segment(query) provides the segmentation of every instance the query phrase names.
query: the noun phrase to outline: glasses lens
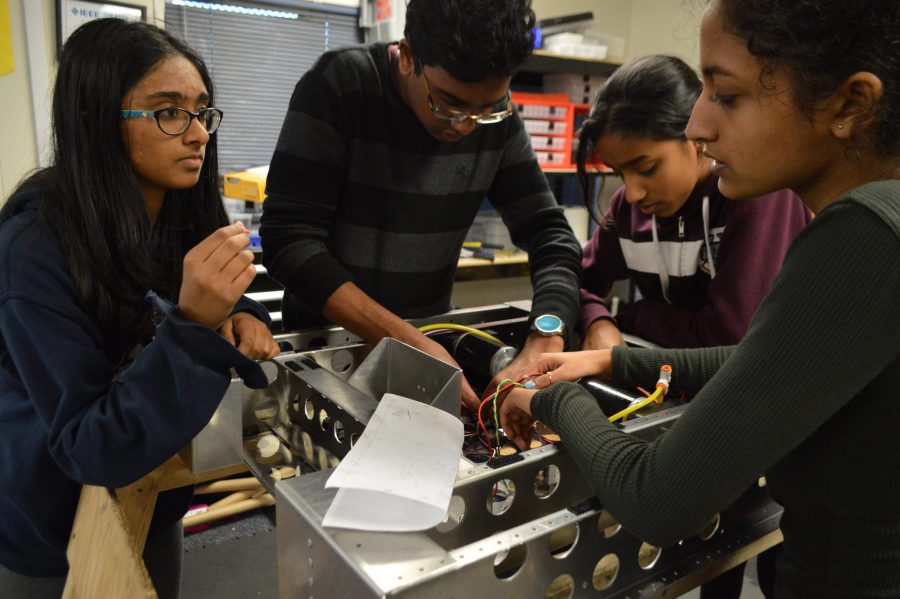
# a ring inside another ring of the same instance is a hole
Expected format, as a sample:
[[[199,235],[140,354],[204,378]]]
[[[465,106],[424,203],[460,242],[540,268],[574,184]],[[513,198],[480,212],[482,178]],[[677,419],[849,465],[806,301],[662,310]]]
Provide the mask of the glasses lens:
[[[164,132],[171,135],[178,135],[186,130],[190,121],[190,114],[179,108],[168,108],[157,112],[157,119],[160,129]]]
[[[494,124],[502,121],[506,119],[509,115],[506,113],[502,113],[498,114],[494,114],[478,118],[476,121],[479,124]]]
[[[218,128],[221,122],[223,114],[220,110],[213,108],[207,108],[200,111],[200,116],[201,122],[209,134],[214,133]]]

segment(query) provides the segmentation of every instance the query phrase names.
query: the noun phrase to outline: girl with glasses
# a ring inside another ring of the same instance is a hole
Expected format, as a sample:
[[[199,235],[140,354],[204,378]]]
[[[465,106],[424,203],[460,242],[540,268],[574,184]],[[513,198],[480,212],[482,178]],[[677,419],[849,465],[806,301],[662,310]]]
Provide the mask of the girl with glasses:
[[[514,390],[501,408],[503,428],[523,447],[529,439],[532,414],[556,430],[589,479],[604,507],[637,537],[663,547],[695,533],[763,473],[773,498],[785,507],[780,526],[785,541],[776,562],[775,598],[900,597],[900,446],[896,430],[900,419],[900,267],[900,3],[891,0],[845,3],[810,0],[712,0],[704,17],[699,40],[704,87],[687,127],[687,138],[704,144],[722,193],[738,201],[788,187],[817,215],[792,244],[781,269],[742,341],[736,346],[682,350],[614,349],[544,356],[554,382],[597,373],[619,385],[653,383],[663,362],[672,365],[672,389],[700,390],[669,431],[650,442],[622,433],[609,423],[586,390],[567,381],[537,392]]]
[[[209,421],[230,382],[233,367],[252,387],[268,384],[255,360],[278,354],[265,309],[241,296],[255,275],[247,235],[241,224],[228,225],[217,187],[217,167],[214,131],[222,115],[213,106],[213,86],[204,63],[193,50],[153,25],[112,19],[89,22],[72,34],[62,51],[53,98],[54,163],[23,182],[0,211],[0,453],[0,583],[6,597],[59,597],[67,571],[66,548],[82,484],[121,487],[141,478],[186,445]],[[185,487],[159,496],[144,556],[160,597],[177,597],[180,588],[181,520],[193,492]]]

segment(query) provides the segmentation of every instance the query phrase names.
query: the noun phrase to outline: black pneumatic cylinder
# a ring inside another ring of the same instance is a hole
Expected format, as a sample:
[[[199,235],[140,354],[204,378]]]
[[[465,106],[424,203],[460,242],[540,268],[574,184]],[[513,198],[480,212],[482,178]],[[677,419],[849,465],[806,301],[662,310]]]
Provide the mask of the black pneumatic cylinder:
[[[517,349],[511,346],[499,344],[471,333],[453,332],[436,335],[432,338],[444,347],[458,363],[469,382],[477,388],[487,385],[493,377],[511,362],[517,354]]]

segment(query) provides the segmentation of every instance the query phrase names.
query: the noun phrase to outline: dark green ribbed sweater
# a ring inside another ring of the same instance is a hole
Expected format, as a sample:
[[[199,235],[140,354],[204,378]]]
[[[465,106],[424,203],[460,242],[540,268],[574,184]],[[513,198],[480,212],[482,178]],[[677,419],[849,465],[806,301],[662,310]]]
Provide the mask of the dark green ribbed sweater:
[[[701,389],[684,414],[667,433],[649,443],[625,434],[609,424],[588,393],[572,383],[558,384],[533,396],[533,415],[557,430],[606,508],[634,535],[660,545],[671,544],[698,531],[714,514],[732,502],[764,472],[773,498],[785,507],[781,527],[785,539],[776,582],[777,597],[900,597],[900,263],[900,181],[885,181],[862,186],[822,211],[795,241],[770,292],[759,309],[744,340],[737,347],[684,350],[616,349],[613,354],[613,382],[621,386],[654,383],[662,362],[673,365],[673,388]]]

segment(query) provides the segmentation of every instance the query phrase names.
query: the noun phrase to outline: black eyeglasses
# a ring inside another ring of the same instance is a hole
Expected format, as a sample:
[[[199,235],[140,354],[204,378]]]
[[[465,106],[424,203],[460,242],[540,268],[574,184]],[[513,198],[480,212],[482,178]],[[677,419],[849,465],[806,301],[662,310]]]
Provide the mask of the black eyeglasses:
[[[487,111],[480,113],[473,113],[443,107],[435,104],[431,95],[424,69],[424,65],[419,63],[426,91],[427,99],[431,112],[436,118],[456,124],[460,124],[470,120],[480,125],[493,124],[500,122],[511,116],[513,110],[508,89],[505,99],[493,107],[494,109],[504,106],[501,110]]]
[[[216,108],[209,107],[200,109],[198,112],[194,113],[182,108],[168,107],[153,111],[137,110],[120,110],[121,117],[125,119],[134,118],[151,118],[155,120],[160,130],[165,134],[175,136],[183,134],[190,126],[192,120],[196,118],[209,134],[214,133],[218,128],[223,117],[223,112]]]

